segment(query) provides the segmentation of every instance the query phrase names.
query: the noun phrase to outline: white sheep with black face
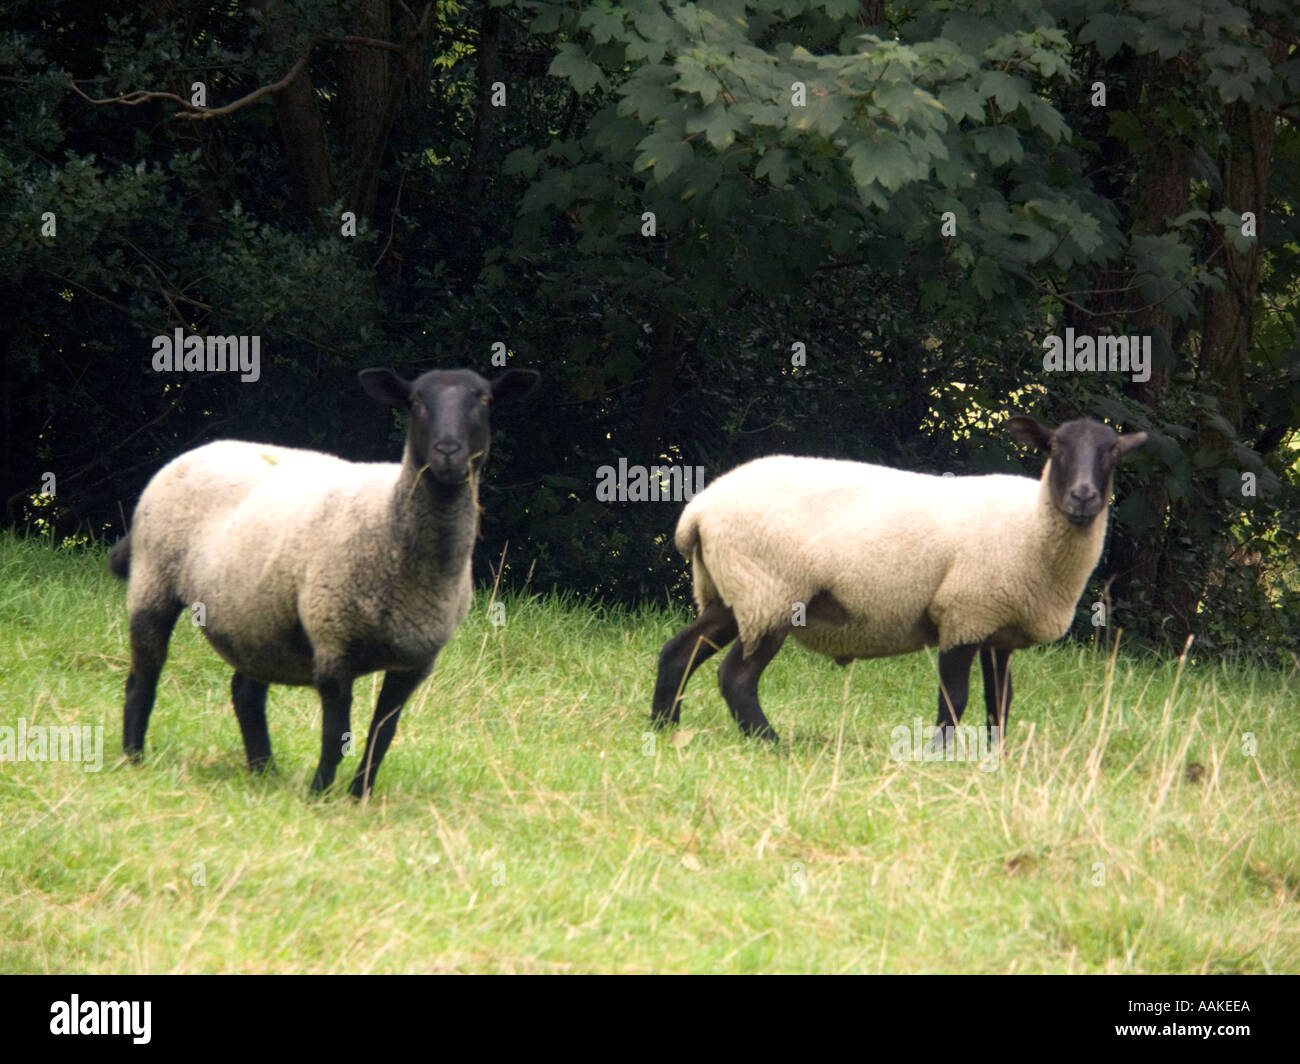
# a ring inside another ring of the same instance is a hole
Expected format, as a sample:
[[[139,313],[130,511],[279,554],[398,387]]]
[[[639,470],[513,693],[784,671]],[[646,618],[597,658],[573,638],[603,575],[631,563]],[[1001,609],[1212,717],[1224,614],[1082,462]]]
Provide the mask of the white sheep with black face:
[[[268,684],[312,685],[320,695],[323,713],[321,756],[311,787],[318,792],[332,783],[349,734],[352,681],[368,672],[386,671],[361,764],[351,784],[354,797],[368,792],[394,734],[402,707],[468,612],[471,596],[471,555],[478,525],[478,476],[489,449],[489,409],[495,403],[520,399],[533,388],[539,375],[534,370],[511,370],[490,381],[469,370],[431,371],[410,382],[388,369],[362,370],[359,380],[371,398],[410,413],[402,463],[353,463],[322,453],[235,441],[215,442],[185,453],[163,467],[148,483],[137,505],[129,535],[112,548],[110,568],[127,579],[131,658],[124,708],[124,750],[139,759],[172,627],[181,611],[202,603],[204,635],[235,671],[230,688],[250,767],[260,771],[272,760],[265,708]]]
[[[957,723],[966,706],[971,662],[980,652],[989,726],[1004,728],[1011,697],[1009,660],[1012,650],[1058,639],[1068,630],[1084,587],[1103,550],[1114,466],[1122,456],[1145,441],[1145,432],[1122,435],[1095,421],[1079,418],[1051,431],[1030,417],[1015,416],[1007,424],[1016,440],[1050,453],[1040,480],[1008,475],[939,477],[849,461],[779,456],[750,461],[716,480],[686,506],[676,528],[676,547],[692,564],[698,619],[663,645],[651,717],[656,727],[679,721],[681,692],[695,666],[738,637],[718,671],[722,694],[743,733],[777,739],[756,697],[759,678],[788,636],[840,662],[907,653],[930,645],[939,647],[939,725]]]

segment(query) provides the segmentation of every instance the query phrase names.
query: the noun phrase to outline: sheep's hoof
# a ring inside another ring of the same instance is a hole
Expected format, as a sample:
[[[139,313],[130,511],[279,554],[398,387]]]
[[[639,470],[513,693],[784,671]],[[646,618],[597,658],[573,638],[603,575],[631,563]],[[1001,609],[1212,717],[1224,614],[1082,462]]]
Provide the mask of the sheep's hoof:
[[[128,749],[124,748],[123,754],[127,761],[133,764],[140,764],[143,758],[143,749]]]

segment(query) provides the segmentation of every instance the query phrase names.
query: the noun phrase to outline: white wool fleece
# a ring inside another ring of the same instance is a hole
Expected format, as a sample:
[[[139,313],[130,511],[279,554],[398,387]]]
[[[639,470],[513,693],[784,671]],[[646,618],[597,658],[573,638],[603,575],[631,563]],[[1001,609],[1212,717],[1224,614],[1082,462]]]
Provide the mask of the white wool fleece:
[[[817,594],[828,591],[850,616],[846,622],[814,609],[790,635],[811,649],[840,659],[888,656],[936,645],[941,649],[990,640],[1011,648],[1052,641],[1067,632],[1086,582],[1100,557],[1106,530],[1106,510],[1083,529],[1074,527],[1052,506],[1048,488],[1049,461],[1040,480],[1010,475],[939,477],[844,460],[775,456],[751,461],[722,476],[689,502],[679,520],[675,540],[678,550],[692,562],[695,599],[700,608],[717,599],[733,610],[746,656],[763,635],[792,620],[797,603],[807,608]]]

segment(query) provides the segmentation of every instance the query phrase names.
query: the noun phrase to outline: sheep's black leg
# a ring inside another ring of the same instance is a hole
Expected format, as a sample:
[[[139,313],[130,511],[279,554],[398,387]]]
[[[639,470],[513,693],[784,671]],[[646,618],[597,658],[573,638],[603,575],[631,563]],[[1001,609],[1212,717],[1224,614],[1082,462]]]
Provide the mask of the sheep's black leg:
[[[311,785],[311,791],[315,793],[325,790],[333,782],[338,765],[342,758],[347,735],[350,729],[350,710],[352,695],[352,677],[341,678],[333,675],[318,675],[314,684],[321,698],[323,717],[320,761]]]
[[[990,741],[993,741],[994,727],[998,729],[997,734],[1004,737],[1012,695],[1012,685],[1009,663],[1012,650],[992,647],[981,647],[980,657],[984,686],[987,723]]]
[[[402,708],[411,694],[433,668],[432,663],[426,668],[407,671],[389,671],[385,675],[369,730],[365,753],[351,783],[350,792],[354,798],[359,798],[371,791],[379,767],[395,734]]]
[[[268,685],[235,672],[231,680],[231,692],[234,709],[240,727],[249,767],[252,772],[261,772],[271,766],[272,753],[266,719],[266,702]]]
[[[938,664],[940,684],[938,703],[937,729],[934,740],[936,746],[945,744],[944,728],[957,726],[967,705],[969,690],[969,674],[976,653],[979,648],[977,644],[968,644],[940,651]]]
[[[138,610],[130,619],[131,668],[126,681],[123,721],[123,750],[131,760],[138,761],[143,753],[145,735],[155,699],[158,678],[166,658],[170,636],[181,609],[180,603],[170,603],[153,609]]]
[[[652,706],[651,723],[656,729],[679,722],[682,693],[689,678],[700,664],[734,639],[739,634],[733,612],[719,601],[707,604],[693,623],[666,642],[660,652],[657,679]]]
[[[757,691],[761,674],[780,649],[791,628],[787,625],[760,638],[749,657],[745,657],[743,644],[737,641],[719,668],[718,678],[721,691],[731,713],[743,734],[776,742],[779,738],[760,708]]]

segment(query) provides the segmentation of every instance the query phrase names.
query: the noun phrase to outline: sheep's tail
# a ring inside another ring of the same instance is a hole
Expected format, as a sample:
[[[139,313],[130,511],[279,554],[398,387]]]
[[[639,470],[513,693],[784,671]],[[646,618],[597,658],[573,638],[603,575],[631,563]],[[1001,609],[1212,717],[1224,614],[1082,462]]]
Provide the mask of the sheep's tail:
[[[111,548],[108,559],[108,566],[113,575],[124,580],[128,578],[130,567],[130,537],[127,533]]]
[[[692,569],[693,595],[698,609],[703,610],[707,604],[718,599],[719,594],[704,562],[700,535],[698,515],[688,506],[679,521],[675,534],[675,544],[680,553],[690,561]]]
[[[689,505],[683,512],[680,518],[675,531],[675,545],[681,555],[688,560],[692,560],[700,539],[698,516]]]

